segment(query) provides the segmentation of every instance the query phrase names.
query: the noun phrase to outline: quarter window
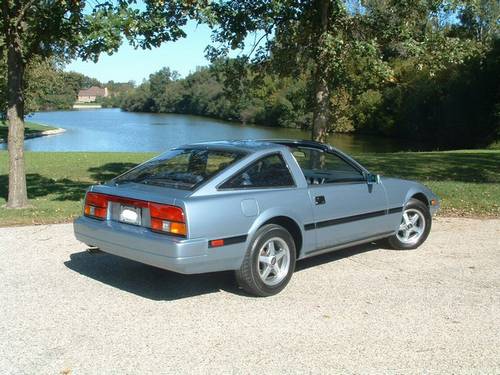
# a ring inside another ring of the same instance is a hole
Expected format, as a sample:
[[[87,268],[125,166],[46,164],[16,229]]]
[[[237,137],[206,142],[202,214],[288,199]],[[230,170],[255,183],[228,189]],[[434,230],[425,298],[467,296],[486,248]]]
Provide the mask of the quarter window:
[[[365,181],[363,174],[357,169],[347,162],[338,156],[334,154],[315,149],[295,147],[291,149],[293,155],[297,161],[303,172],[308,184],[312,185],[329,183],[350,182],[360,182]]]
[[[249,188],[282,187],[294,186],[294,181],[281,155],[277,154],[273,154],[262,158],[252,164],[241,172],[232,177],[221,186],[222,189]]]

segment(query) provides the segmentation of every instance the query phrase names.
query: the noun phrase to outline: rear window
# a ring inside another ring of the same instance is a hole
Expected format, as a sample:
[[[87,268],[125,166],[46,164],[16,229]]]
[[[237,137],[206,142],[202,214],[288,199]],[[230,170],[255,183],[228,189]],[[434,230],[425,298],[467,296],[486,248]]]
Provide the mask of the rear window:
[[[122,183],[131,182],[163,186],[181,189],[192,190],[243,157],[245,153],[237,151],[198,149],[194,148],[192,149],[178,149],[168,152],[129,171],[113,180],[116,183]]]

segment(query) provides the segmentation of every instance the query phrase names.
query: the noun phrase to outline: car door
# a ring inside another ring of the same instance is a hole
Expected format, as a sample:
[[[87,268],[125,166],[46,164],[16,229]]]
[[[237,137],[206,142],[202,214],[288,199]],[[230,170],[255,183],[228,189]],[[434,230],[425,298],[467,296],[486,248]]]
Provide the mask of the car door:
[[[379,183],[367,183],[365,175],[359,167],[339,154],[314,148],[296,147],[292,152],[303,172],[308,184],[309,195],[314,215],[314,222],[305,224],[305,230],[314,230],[316,234],[316,251],[374,237],[390,231],[389,226],[385,219],[387,206],[386,194],[383,185]]]

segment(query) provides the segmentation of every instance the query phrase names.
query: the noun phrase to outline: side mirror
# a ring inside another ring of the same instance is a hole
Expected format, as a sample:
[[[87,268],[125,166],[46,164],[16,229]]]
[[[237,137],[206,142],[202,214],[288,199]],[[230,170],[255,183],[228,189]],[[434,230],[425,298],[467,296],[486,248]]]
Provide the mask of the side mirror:
[[[380,184],[381,182],[380,175],[376,174],[374,174],[368,173],[366,176],[367,183],[371,185],[372,184]]]

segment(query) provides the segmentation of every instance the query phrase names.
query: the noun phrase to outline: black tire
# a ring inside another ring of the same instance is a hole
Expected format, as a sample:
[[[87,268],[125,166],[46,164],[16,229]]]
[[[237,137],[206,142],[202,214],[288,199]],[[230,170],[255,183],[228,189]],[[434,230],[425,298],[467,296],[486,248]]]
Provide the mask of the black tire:
[[[412,198],[407,203],[403,209],[403,213],[408,210],[412,211],[413,210],[419,211],[425,220],[425,227],[422,233],[418,239],[415,243],[406,243],[401,241],[398,237],[397,233],[387,239],[387,242],[390,247],[397,250],[409,250],[418,248],[427,238],[431,229],[432,223],[432,217],[430,213],[429,209],[422,201]]]
[[[278,293],[286,287],[292,276],[295,268],[296,258],[296,249],[294,241],[289,232],[281,226],[274,224],[270,224],[262,227],[255,234],[247,250],[242,264],[240,269],[235,271],[237,281],[240,287],[250,294],[255,296],[264,297],[274,295]],[[289,259],[288,271],[282,280],[275,285],[267,285],[262,279],[259,272],[259,258],[262,247],[272,238],[278,238],[285,242],[288,247]]]

